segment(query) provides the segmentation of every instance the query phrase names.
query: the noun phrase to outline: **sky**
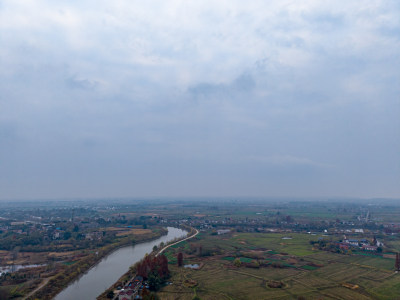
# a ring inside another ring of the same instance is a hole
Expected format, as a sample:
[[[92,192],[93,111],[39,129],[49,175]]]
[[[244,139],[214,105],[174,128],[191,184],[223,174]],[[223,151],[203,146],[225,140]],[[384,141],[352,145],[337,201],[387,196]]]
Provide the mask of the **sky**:
[[[376,1],[335,0],[217,1],[140,1],[124,0],[102,1],[0,0],[0,199],[14,199],[124,197],[185,197],[218,196],[241,197],[377,197],[400,198],[400,2],[396,0]]]

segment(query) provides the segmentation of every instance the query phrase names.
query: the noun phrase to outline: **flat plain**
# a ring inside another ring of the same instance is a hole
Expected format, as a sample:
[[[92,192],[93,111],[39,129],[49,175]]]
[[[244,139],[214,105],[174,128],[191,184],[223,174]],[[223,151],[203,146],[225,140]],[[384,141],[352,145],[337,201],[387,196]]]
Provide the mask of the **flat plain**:
[[[243,233],[233,232],[221,235],[216,235],[209,232],[203,232],[194,239],[171,247],[166,254],[170,261],[170,268],[172,275],[170,280],[172,284],[165,286],[158,294],[161,299],[192,299],[196,296],[201,299],[386,299],[398,299],[400,294],[400,275],[394,272],[394,259],[372,254],[339,254],[316,249],[311,245],[310,241],[327,237],[300,233],[292,233],[288,236],[284,233]],[[201,269],[193,269],[176,266],[176,257],[179,252],[184,253],[184,264],[199,264]],[[281,283],[280,287],[273,287],[274,283]],[[199,255],[199,248],[204,255]],[[234,262],[239,258],[240,264]]]

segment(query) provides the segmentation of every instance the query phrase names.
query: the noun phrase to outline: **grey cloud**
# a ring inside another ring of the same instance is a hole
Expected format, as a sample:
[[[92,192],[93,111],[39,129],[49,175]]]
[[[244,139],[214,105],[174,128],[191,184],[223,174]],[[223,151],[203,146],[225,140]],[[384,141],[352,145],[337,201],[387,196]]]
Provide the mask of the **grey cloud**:
[[[254,161],[261,163],[274,165],[279,166],[287,167],[296,166],[303,166],[315,168],[332,168],[333,166],[331,165],[318,162],[316,162],[307,158],[298,157],[287,155],[274,155],[276,156],[258,157],[256,156],[250,157],[249,156],[249,160]]]
[[[395,25],[389,26],[391,25],[387,25],[379,28],[379,33],[384,36],[385,36],[398,40],[400,39],[400,31],[399,26],[393,26]]]
[[[192,86],[188,88],[189,93],[195,96],[226,96],[230,95],[231,96],[236,93],[243,93],[250,92],[255,89],[256,83],[252,75],[248,73],[243,73],[231,82],[226,84],[200,83],[196,85]]]
[[[251,75],[249,74],[242,74],[234,80],[231,86],[231,88],[235,90],[247,92],[252,90],[254,89],[256,85],[255,81]]]
[[[399,6],[378,3],[323,1],[271,1],[231,2],[228,11],[223,3],[209,1],[159,3],[138,1],[134,2],[116,0],[97,4],[66,1],[27,1],[1,2],[0,29],[0,199],[24,197],[117,196],[233,195],[300,196],[320,195],[377,196],[395,197],[399,195],[400,104],[398,100],[399,90],[400,48],[394,33],[398,24]]]
[[[18,133],[17,127],[9,122],[1,122],[1,119],[0,121],[0,153],[3,152],[7,153],[15,147],[16,147],[19,142],[20,142],[21,138]]]
[[[15,139],[17,135],[17,132],[15,126],[12,125],[7,122],[0,122],[0,139],[7,139],[7,140],[11,139]]]
[[[316,31],[321,31],[326,33],[327,31],[338,30],[344,28],[345,23],[345,19],[343,14],[337,14],[329,12],[323,12],[321,13],[307,14],[303,14],[304,19],[311,24]]]
[[[209,95],[223,93],[227,91],[227,87],[225,85],[221,84],[220,84],[200,83],[196,85],[188,88],[188,90],[191,94],[201,96],[207,96]]]
[[[86,90],[91,90],[95,89],[98,85],[99,83],[96,81],[83,78],[79,78],[75,76],[68,78],[66,80],[67,87],[74,88]]]

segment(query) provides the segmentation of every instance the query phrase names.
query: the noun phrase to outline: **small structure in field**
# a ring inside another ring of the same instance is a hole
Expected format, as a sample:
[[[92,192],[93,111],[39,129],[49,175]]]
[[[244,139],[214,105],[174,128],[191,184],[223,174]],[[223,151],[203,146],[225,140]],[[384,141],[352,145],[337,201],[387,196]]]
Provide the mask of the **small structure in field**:
[[[350,289],[355,290],[359,288],[359,287],[358,285],[354,285],[349,283],[342,283],[342,286]]]
[[[201,267],[197,264],[188,264],[183,266],[185,267],[183,268],[188,268],[197,270],[198,269]]]
[[[229,229],[220,229],[222,230],[217,230],[217,234],[220,235],[229,233],[231,230]]]
[[[284,287],[284,283],[280,281],[271,281],[267,283],[268,287],[273,288],[282,288]]]

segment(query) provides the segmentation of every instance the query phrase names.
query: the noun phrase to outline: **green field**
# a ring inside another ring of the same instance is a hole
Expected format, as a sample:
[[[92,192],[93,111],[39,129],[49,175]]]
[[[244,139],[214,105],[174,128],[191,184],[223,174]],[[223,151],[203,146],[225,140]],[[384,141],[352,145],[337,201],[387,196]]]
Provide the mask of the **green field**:
[[[202,233],[199,237],[168,250],[166,255],[174,261],[178,252],[184,253],[184,263],[195,263],[202,264],[200,270],[192,270],[178,267],[174,264],[170,264],[172,275],[171,279],[172,284],[165,287],[158,293],[161,299],[191,299],[196,295],[202,299],[400,299],[400,274],[394,273],[394,259],[380,257],[375,255],[339,254],[318,250],[313,250],[309,241],[315,237],[307,234],[259,233],[238,233],[234,232],[226,235],[212,235],[208,233]],[[195,249],[201,246],[206,255],[199,255]],[[241,267],[234,266],[235,257],[241,260]],[[186,280],[194,280],[196,287],[186,285]],[[280,287],[270,287],[273,282],[283,285]],[[281,239],[290,235],[291,239]]]

